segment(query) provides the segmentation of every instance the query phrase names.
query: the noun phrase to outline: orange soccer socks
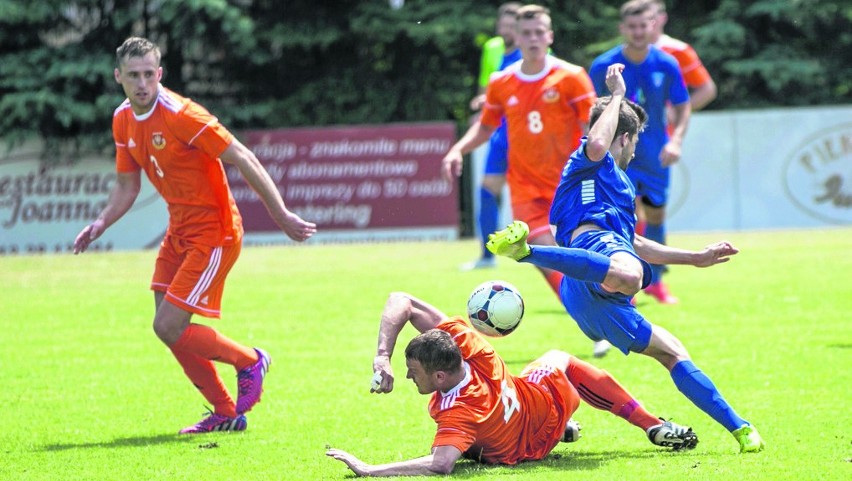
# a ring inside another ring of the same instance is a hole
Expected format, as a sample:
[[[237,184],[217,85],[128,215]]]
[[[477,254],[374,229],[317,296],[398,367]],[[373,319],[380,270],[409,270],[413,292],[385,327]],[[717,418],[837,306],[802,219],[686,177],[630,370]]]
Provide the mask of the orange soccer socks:
[[[199,356],[205,359],[225,363],[233,366],[239,371],[257,362],[258,354],[253,348],[244,346],[228,338],[209,326],[191,323],[186,329],[176,343],[172,346],[172,350],[188,352]]]
[[[203,358],[198,355],[172,348],[172,353],[182,367],[187,376],[205,398],[213,407],[216,414],[232,418],[237,416],[234,401],[224,385],[212,361]]]
[[[543,272],[548,283],[554,292],[556,293],[557,297],[561,299],[560,288],[561,290],[561,282],[564,276],[563,272],[555,271],[547,271]]]
[[[598,368],[573,356],[569,362],[567,376],[572,385],[576,388],[581,398],[593,407],[611,412],[616,415],[625,419],[632,424],[645,430],[660,423],[659,419],[651,414],[607,372]]]

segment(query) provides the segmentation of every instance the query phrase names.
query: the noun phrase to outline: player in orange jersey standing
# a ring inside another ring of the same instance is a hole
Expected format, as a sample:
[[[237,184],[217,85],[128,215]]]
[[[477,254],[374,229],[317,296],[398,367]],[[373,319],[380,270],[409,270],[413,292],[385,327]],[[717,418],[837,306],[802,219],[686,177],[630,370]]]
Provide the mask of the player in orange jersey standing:
[[[414,459],[370,466],[346,451],[331,448],[326,455],[343,462],[359,476],[389,476],[446,474],[452,472],[457,459],[464,457],[484,463],[513,465],[523,461],[543,459],[560,442],[571,442],[579,439],[579,427],[571,418],[581,399],[596,408],[611,412],[643,430],[653,444],[678,450],[694,448],[699,441],[691,429],[655,417],[637,402],[610,374],[562,351],[550,350],[527,366],[518,378],[510,374],[504,362],[482,335],[460,317],[449,318],[435,307],[409,294],[396,292],[389,296],[381,317],[376,358],[373,362],[374,377],[371,392],[390,393],[394,386],[394,376],[390,362],[399,334],[408,322],[421,333],[410,342],[405,350],[407,378],[412,379],[420,394],[432,394],[428,411],[438,426],[430,454]]]
[[[222,161],[234,165],[260,197],[277,225],[293,240],[304,241],[315,233],[317,227],[287,209],[276,186],[253,153],[241,143],[202,106],[163,87],[160,49],[144,38],[130,37],[117,50],[117,67],[114,72],[115,79],[122,87],[128,98],[114,111],[113,134],[115,142],[117,178],[107,204],[96,220],[82,230],[74,242],[74,254],[82,252],[130,209],[139,193],[142,170],[168,204],[169,224],[156,261],[151,287],[154,292],[156,311],[153,322],[154,332],[170,349],[187,376],[214,408],[201,422],[179,431],[184,434],[245,430],[247,423],[245,415],[260,399],[263,381],[272,359],[263,350],[244,346],[226,337],[211,327],[190,322],[193,314],[214,318],[220,318],[220,303],[227,274],[239,256],[243,231],[241,218],[229,188]],[[230,364],[237,372],[238,396],[235,403],[222,381],[212,361]]]
[[[549,9],[536,5],[527,5],[518,10],[516,40],[522,53],[522,60],[493,75],[486,90],[486,99],[481,117],[447,153],[442,164],[444,176],[449,180],[461,174],[463,155],[470,152],[488,140],[504,116],[508,126],[508,161],[507,180],[510,188],[511,204],[514,217],[530,225],[530,244],[556,246],[549,222],[549,212],[562,170],[570,154],[577,146],[588,125],[589,111],[596,98],[592,82],[584,69],[548,54],[553,38]],[[562,273],[539,267],[554,292],[559,293]],[[595,356],[603,356],[610,347],[608,342],[602,341],[595,344]]]

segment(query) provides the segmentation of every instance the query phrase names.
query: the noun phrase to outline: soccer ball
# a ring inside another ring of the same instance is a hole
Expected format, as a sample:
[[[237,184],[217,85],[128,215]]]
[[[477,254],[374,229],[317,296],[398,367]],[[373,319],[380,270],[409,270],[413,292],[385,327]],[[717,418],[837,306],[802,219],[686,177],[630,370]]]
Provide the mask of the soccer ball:
[[[475,288],[469,298],[467,306],[469,319],[474,327],[483,334],[494,337],[498,337],[508,335],[516,329],[524,315],[524,302],[518,290],[510,284],[504,281],[493,280],[484,282]]]

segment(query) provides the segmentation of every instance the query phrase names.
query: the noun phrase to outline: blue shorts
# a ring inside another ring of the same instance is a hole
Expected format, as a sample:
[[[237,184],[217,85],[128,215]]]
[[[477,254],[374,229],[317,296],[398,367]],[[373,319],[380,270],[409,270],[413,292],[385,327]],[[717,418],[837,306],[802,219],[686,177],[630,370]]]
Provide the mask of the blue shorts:
[[[632,162],[629,166],[626,172],[634,186],[637,194],[643,197],[643,202],[653,207],[660,207],[665,206],[667,202],[670,177],[670,168],[666,168],[657,166],[646,166],[640,163]]]
[[[591,339],[595,341],[605,339],[624,353],[645,351],[650,341],[652,326],[630,302],[631,296],[619,293],[612,293],[603,289],[600,284],[581,281],[564,276],[559,294],[567,312],[574,318],[581,330]],[[610,257],[617,252],[626,252],[637,257],[643,265],[644,276],[643,287],[651,283],[651,269],[649,264],[637,256],[629,243],[609,231],[590,231],[577,237],[570,246],[600,253]]]
[[[507,125],[504,119],[500,125],[492,134],[489,140],[489,149],[485,164],[484,174],[488,175],[505,175],[507,170],[508,163],[507,159],[508,153],[508,148]]]

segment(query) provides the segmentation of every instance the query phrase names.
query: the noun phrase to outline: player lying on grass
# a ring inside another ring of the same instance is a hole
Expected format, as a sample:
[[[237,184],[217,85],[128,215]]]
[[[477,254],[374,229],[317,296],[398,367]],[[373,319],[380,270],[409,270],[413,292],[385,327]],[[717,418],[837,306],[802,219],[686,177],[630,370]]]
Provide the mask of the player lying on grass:
[[[581,399],[596,408],[612,412],[644,430],[653,444],[677,449],[693,449],[699,440],[691,429],[653,416],[632,397],[610,374],[562,351],[551,350],[527,366],[518,377],[511,375],[505,364],[485,338],[461,317],[449,318],[436,308],[413,296],[399,292],[390,294],[381,317],[377,354],[373,362],[374,380],[371,392],[390,393],[394,386],[394,376],[390,361],[398,336],[408,321],[421,333],[410,342],[405,350],[407,378],[412,379],[420,394],[432,394],[428,411],[438,425],[431,454],[414,459],[371,466],[343,450],[331,449],[326,454],[343,462],[356,474],[362,476],[388,476],[446,474],[452,472],[457,459],[464,457],[485,463],[513,465],[523,461],[543,459],[559,442],[577,441],[579,428],[571,419]]]
[[[696,252],[668,247],[634,234],[635,219],[634,206],[635,190],[624,171],[630,162],[646,116],[642,108],[624,98],[625,84],[621,72],[623,65],[614,63],[607,70],[606,83],[613,95],[598,100],[592,110],[590,132],[566,164],[550,214],[551,223],[556,226],[556,238],[560,247],[530,245],[526,240],[530,229],[523,222],[517,221],[504,230],[492,235],[487,245],[494,253],[564,272],[560,295],[566,309],[586,335],[595,341],[605,339],[625,353],[634,352],[650,356],[665,366],[678,389],[694,404],[731,432],[740,445],[740,452],[758,452],[764,448],[764,442],[755,428],[735,412],[708,377],[694,364],[681,341],[665,329],[646,320],[631,303],[631,298],[653,280],[649,264],[684,264],[706,267],[726,262],[739,251],[727,242],[718,242]]]

